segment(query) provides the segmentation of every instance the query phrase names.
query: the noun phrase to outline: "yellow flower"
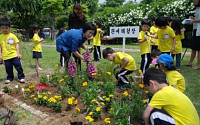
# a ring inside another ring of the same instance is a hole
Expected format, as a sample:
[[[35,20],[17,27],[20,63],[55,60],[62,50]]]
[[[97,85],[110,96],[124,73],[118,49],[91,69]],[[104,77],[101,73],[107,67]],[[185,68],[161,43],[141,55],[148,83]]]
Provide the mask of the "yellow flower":
[[[35,101],[37,101],[37,98],[34,98]]]
[[[97,73],[93,73],[90,75],[94,76],[98,74]]]
[[[145,91],[146,94],[148,94],[148,91]]]
[[[94,112],[90,112],[89,115],[92,115],[93,113]]]
[[[76,98],[72,97],[71,96],[72,100],[72,101]]]
[[[48,90],[47,94],[51,95],[51,92],[49,91]]]
[[[111,123],[110,118],[105,118],[104,120],[106,124],[110,124]]]
[[[75,106],[75,110],[78,112],[80,112],[80,108],[76,107]]]
[[[63,82],[65,80],[63,78],[59,80],[59,82]]]
[[[111,75],[111,72],[107,72],[108,75]]]
[[[45,95],[47,93],[43,92],[42,95]]]
[[[101,110],[101,107],[96,107],[96,110],[97,112]]]
[[[91,101],[97,103],[97,101],[98,100],[94,99]]]
[[[89,122],[93,122],[95,120],[93,118],[89,118]]]
[[[145,99],[141,101],[143,101],[143,103],[145,103],[147,102],[147,99]]]
[[[81,85],[83,86],[87,86],[87,82],[85,82]]]
[[[67,76],[69,75],[65,75],[65,78],[69,77]]]
[[[126,90],[123,94],[123,95],[128,96],[129,95],[127,91]]]
[[[58,64],[55,64],[55,67],[58,68]]]
[[[47,96],[44,96],[43,99],[46,100],[47,98]]]
[[[105,98],[106,101],[110,101],[110,98]]]
[[[31,95],[30,98],[35,97],[35,95]]]
[[[112,93],[111,95],[110,93],[109,97],[113,97]]]
[[[59,95],[56,95],[53,97],[59,100],[62,100],[62,97]]]
[[[139,84],[140,89],[141,88],[144,88],[144,85],[143,84]]]
[[[77,98],[74,102],[75,105],[78,103]]]
[[[20,85],[20,83],[17,83],[17,85]]]
[[[112,109],[114,108],[110,108],[110,111],[114,110]]]
[[[88,120],[90,121],[88,122],[93,122],[95,120],[90,116],[86,116],[85,119]]]
[[[106,98],[106,96],[103,96],[103,98]]]
[[[52,97],[48,99],[48,102],[51,102],[56,103],[56,99],[53,97]]]
[[[42,98],[42,95],[38,95],[38,98]]]
[[[71,99],[73,98],[68,98],[68,104],[72,105],[73,100]]]
[[[100,102],[100,104],[104,106],[105,105],[104,102]]]
[[[140,68],[139,73],[140,74],[142,74],[142,70]]]
[[[28,116],[26,114],[22,114],[23,118],[24,117]]]

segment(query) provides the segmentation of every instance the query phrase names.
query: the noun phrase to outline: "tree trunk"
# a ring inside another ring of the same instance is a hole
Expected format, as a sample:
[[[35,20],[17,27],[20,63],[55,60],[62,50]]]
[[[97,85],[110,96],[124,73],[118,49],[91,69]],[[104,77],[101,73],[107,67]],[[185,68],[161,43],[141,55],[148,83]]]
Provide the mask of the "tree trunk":
[[[30,28],[26,27],[25,32],[26,41],[29,41],[29,29]]]
[[[52,32],[51,36],[51,40],[55,41],[56,36],[55,35],[55,25],[54,27],[55,23],[54,19],[55,21],[54,16],[53,14],[51,17],[51,31],[52,29],[51,33]]]

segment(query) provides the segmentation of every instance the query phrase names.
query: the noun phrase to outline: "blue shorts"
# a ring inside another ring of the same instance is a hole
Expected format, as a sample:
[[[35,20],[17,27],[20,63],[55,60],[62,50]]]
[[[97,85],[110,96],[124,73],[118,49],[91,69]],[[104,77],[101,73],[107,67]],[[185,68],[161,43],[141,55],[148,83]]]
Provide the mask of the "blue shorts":
[[[42,53],[40,52],[33,51],[33,58],[42,58]]]

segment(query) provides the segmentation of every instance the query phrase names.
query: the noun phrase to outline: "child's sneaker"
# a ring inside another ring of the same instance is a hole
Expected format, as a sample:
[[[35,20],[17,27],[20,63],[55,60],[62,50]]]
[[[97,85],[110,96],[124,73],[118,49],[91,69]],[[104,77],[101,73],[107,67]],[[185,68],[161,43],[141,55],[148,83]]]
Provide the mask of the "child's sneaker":
[[[11,80],[5,80],[5,84],[7,84],[11,82]]]
[[[19,79],[20,84],[21,83],[25,83],[25,79]]]

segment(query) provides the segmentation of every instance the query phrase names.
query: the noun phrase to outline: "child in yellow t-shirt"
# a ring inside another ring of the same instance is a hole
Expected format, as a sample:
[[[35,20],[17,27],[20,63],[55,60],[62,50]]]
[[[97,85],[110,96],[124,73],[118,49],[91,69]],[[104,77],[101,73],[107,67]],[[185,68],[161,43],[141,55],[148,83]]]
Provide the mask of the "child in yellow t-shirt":
[[[145,125],[156,124],[154,123],[159,123],[163,125],[199,125],[199,117],[197,111],[189,98],[184,94],[173,87],[168,85],[165,73],[160,69],[152,68],[148,68],[150,69],[147,69],[144,75],[144,80],[143,78],[144,83],[148,90],[153,96],[150,102],[146,108],[143,114],[145,122]]]
[[[172,28],[168,26],[168,22],[166,18],[167,17],[160,16],[162,17],[158,17],[155,22],[156,26],[159,28],[157,32],[157,35],[147,35],[149,36],[153,38],[154,38],[158,39],[159,43],[158,49],[163,53],[173,54],[172,53],[174,52],[175,48],[176,41],[175,34],[175,33]]]
[[[184,27],[181,31],[181,23],[180,19],[172,18],[170,18],[169,25],[174,31],[176,36],[176,42],[175,49],[172,55],[173,59],[176,55],[176,70],[179,71],[180,71],[181,61],[182,45],[181,39],[184,39],[184,31],[185,31]]]
[[[153,35],[157,35],[158,28],[155,24],[155,20],[159,17],[154,17],[152,20],[153,26],[151,26],[150,30],[150,34]],[[155,42],[153,43],[151,42],[150,46],[151,44],[151,53],[154,49],[158,49],[158,39],[153,38],[151,40]],[[155,44],[154,45],[154,43],[155,43]]]
[[[4,82],[7,84],[13,81],[14,77],[13,70],[13,66],[14,66],[18,73],[18,78],[19,82],[23,83],[25,82],[24,78],[25,78],[20,60],[22,57],[19,51],[19,41],[17,37],[14,34],[10,33],[10,28],[11,24],[9,19],[5,18],[1,18],[0,25],[0,26],[2,33],[0,36],[0,60],[3,60],[5,65],[5,69],[7,74],[7,80]]]
[[[148,33],[149,35],[148,30],[151,22],[149,21],[151,20],[145,19],[143,21],[142,19],[141,25],[141,29],[142,29],[139,34],[138,38],[138,42],[140,47],[141,59],[141,64],[140,69],[144,75],[146,69],[149,68],[150,62],[151,64],[150,51],[150,42],[154,42],[149,39],[151,38],[147,36]]]
[[[102,24],[101,23],[99,20],[95,20],[97,21],[94,21],[94,23],[97,29],[96,36],[93,37],[93,45],[94,49],[93,47],[94,51],[94,61],[98,61],[96,62],[101,61],[101,51],[100,47],[101,45],[101,41],[100,34],[103,34],[105,32],[100,29],[100,28]]]
[[[33,28],[32,26],[34,34],[33,39],[33,58],[35,59],[36,69],[37,70],[43,70],[39,65],[39,58],[42,58],[42,50],[41,43],[43,40],[43,38],[40,38],[38,34],[40,30],[39,26],[37,25],[33,25]]]
[[[103,58],[109,60],[107,61],[111,61],[115,64],[120,64],[119,69],[118,67],[117,72],[116,76],[115,76],[118,81],[117,87],[122,88],[123,88],[125,84],[129,84],[129,82],[127,78],[126,79],[126,75],[131,74],[135,69],[136,71],[136,66],[135,61],[132,56],[129,55],[125,53],[121,52],[116,52],[111,48],[107,48],[103,50]]]
[[[161,69],[165,71],[169,84],[170,85],[176,88],[180,91],[184,93],[185,89],[185,80],[183,76],[177,71],[176,70],[175,66],[173,64],[173,58],[168,54],[163,54],[159,56],[157,60],[160,70]]]

